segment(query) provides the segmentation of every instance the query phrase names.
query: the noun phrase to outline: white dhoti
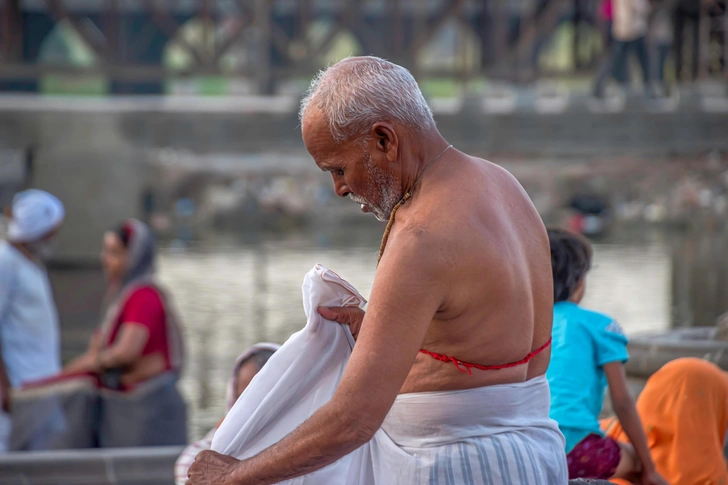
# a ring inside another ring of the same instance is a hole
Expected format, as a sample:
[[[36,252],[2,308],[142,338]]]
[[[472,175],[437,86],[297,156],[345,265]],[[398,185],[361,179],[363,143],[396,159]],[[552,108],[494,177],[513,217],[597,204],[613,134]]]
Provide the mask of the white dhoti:
[[[298,485],[395,485],[424,484],[567,485],[567,471],[564,440],[555,422],[548,418],[550,401],[549,388],[544,376],[523,383],[493,386],[460,391],[416,393],[398,396],[383,425],[370,442],[334,463],[314,473],[285,482]],[[315,311],[318,306],[364,305],[366,301],[352,286],[323,266],[317,265],[303,280],[304,307],[308,320],[305,328],[291,337],[271,358],[233,407],[214,436],[212,450],[242,459],[252,457],[279,441],[302,423],[332,397],[344,370],[354,344],[349,328],[324,319]]]
[[[408,455],[407,459],[389,463],[386,456],[381,456],[385,463],[384,469],[405,469],[402,483],[425,484],[567,484],[567,471],[564,440],[555,422],[548,417],[550,397],[548,383],[543,376],[523,383],[493,386],[460,391],[416,393],[399,395],[381,428],[392,443]],[[386,481],[386,475],[378,475],[382,483],[396,483]]]

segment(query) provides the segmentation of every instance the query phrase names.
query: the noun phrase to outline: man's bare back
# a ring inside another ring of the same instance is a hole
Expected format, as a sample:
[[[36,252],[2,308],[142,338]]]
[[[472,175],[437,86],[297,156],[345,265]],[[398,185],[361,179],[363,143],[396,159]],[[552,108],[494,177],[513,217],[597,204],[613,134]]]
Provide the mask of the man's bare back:
[[[518,361],[548,341],[551,332],[552,310],[552,283],[548,238],[540,217],[520,184],[505,170],[491,163],[451,149],[430,170],[410,200],[398,211],[382,264],[386,264],[387,251],[394,252],[396,247],[424,234],[437,239],[450,258],[446,273],[439,276],[447,282],[448,293],[426,333],[422,348],[472,363],[494,365]],[[546,349],[528,364],[494,371],[473,370],[473,374],[464,373],[454,365],[436,360],[425,354],[419,353],[400,393],[462,389],[522,381],[544,374],[548,365],[550,349]]]

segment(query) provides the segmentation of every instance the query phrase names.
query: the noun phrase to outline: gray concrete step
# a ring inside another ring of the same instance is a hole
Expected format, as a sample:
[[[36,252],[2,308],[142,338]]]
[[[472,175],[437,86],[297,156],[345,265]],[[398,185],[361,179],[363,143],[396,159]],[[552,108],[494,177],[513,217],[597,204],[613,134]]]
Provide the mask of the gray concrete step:
[[[25,452],[0,455],[0,484],[7,485],[174,485],[174,464],[183,447],[149,447],[141,448],[70,450],[47,452]]]

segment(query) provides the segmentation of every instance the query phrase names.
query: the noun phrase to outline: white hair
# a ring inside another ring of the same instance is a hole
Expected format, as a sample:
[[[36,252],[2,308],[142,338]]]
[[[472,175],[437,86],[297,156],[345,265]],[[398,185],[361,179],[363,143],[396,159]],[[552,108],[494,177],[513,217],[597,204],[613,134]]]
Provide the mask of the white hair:
[[[366,136],[374,123],[382,121],[387,121],[399,123],[419,133],[424,133],[434,128],[435,124],[431,110],[423,96],[415,79],[407,69],[378,57],[366,56],[345,59],[322,71],[314,78],[305,97],[301,103],[299,118],[302,123],[308,107],[312,105],[321,110],[329,122],[331,133],[336,143]]]

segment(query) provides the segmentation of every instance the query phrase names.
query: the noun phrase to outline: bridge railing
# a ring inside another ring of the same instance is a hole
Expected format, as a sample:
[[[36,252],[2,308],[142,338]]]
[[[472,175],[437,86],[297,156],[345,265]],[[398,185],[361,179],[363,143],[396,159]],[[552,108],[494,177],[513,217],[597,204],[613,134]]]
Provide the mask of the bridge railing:
[[[39,82],[52,76],[75,79],[98,77],[109,83],[112,94],[163,93],[165,81],[201,76],[251,80],[258,92],[270,95],[283,80],[306,79],[329,61],[350,53],[381,55],[410,68],[419,77],[448,77],[464,81],[485,76],[527,81],[550,73],[537,59],[561,26],[568,26],[572,34],[570,67],[560,68],[559,73],[581,74],[594,69],[603,53],[596,47],[585,49],[579,45],[598,45],[599,29],[598,1],[540,0],[519,3],[506,0],[445,0],[424,2],[411,0],[304,0],[239,0],[235,2],[210,2],[205,0],[133,2],[78,0],[27,1],[0,0],[0,15],[5,19],[0,30],[0,90],[39,90]],[[728,17],[725,13],[725,0],[716,0],[710,10],[706,7],[701,24],[700,75],[728,77]],[[50,38],[58,39],[58,28],[65,29],[66,42],[80,43],[81,47],[66,45],[66,58],[47,45]],[[421,61],[427,52],[436,61],[453,58],[449,63]]]

